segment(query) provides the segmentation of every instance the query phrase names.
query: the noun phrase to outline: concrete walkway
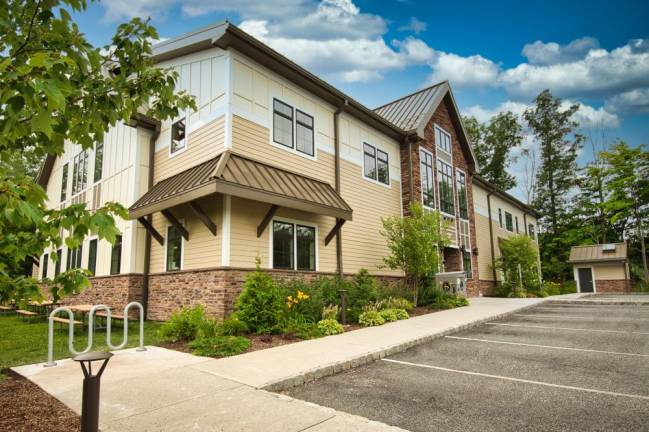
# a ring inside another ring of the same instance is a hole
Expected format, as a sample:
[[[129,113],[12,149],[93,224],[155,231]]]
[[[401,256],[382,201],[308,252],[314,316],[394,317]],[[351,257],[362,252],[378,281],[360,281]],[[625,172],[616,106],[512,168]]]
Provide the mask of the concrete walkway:
[[[399,429],[362,418],[269,392],[282,389],[378,359],[423,342],[542,303],[547,299],[514,299],[476,298],[466,307],[417,317],[381,326],[353,331],[345,334],[291,344],[223,359],[211,359],[151,346],[144,354],[131,349],[116,352],[102,379],[100,428],[104,431],[257,431],[395,431]],[[12,369],[32,381],[76,411],[80,413],[82,376],[79,365],[69,360],[62,360],[56,367],[44,368],[40,364],[17,367]]]

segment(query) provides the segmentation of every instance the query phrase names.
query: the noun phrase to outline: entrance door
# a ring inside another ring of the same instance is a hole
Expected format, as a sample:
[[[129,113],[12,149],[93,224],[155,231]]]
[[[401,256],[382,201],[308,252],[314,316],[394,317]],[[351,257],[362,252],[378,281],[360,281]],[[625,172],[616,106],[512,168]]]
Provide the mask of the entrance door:
[[[591,268],[579,268],[578,273],[580,292],[594,292],[593,279],[593,274]]]

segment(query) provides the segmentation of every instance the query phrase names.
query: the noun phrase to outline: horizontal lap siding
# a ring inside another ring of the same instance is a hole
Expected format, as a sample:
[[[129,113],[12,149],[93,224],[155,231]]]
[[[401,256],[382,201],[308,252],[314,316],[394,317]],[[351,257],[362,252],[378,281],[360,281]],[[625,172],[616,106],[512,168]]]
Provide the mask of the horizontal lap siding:
[[[594,264],[594,276],[596,280],[621,280],[625,279],[625,270],[622,263],[616,263],[612,264]]]
[[[490,239],[489,222],[488,218],[479,214],[475,214],[476,234],[478,253],[478,273],[481,280],[494,280],[493,276],[492,259]]]

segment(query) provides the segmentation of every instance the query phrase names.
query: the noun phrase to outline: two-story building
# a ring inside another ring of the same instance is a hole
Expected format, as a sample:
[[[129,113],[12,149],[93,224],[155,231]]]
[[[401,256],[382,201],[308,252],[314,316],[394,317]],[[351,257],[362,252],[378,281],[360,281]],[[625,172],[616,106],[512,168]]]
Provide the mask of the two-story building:
[[[78,250],[60,251],[62,259],[53,264],[45,253],[38,275],[51,277],[64,268],[83,267],[93,271],[92,287],[73,300],[121,306],[134,299],[146,302],[149,319],[164,319],[180,307],[200,303],[212,314],[223,315],[229,312],[247,274],[258,264],[278,278],[350,275],[364,267],[378,277],[391,281],[403,277],[402,273],[384,268],[383,259],[389,252],[381,232],[383,217],[406,215],[411,201],[421,202],[426,209],[438,210],[450,224],[451,245],[443,251],[445,271],[462,270],[468,274],[470,295],[489,294],[490,271],[481,264],[494,250],[482,245],[486,232],[479,227],[476,208],[482,206],[481,196],[502,201],[502,211],[519,218],[523,233],[536,216],[533,210],[475,177],[477,165],[448,81],[371,110],[226,21],[155,45],[153,55],[159,67],[176,69],[180,77],[178,86],[196,97],[198,109],[165,122],[139,117],[115,127],[94,150],[81,151],[80,146],[68,145],[63,156],[48,158],[38,180],[46,188],[52,208],[85,201],[93,209],[108,201],[118,201],[129,208],[131,220],[118,222],[122,234],[115,246],[91,237]]]

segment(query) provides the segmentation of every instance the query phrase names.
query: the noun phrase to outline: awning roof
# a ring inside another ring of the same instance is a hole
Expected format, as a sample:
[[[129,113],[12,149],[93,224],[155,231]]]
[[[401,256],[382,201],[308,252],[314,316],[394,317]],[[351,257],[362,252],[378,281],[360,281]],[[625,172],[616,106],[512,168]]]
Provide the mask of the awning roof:
[[[572,263],[619,261],[627,261],[627,247],[626,243],[614,243],[612,244],[602,244],[579,246],[574,246],[571,248],[569,262]]]
[[[228,150],[214,158],[161,181],[129,208],[129,216],[134,219],[175,206],[215,193],[221,193],[276,205],[334,217],[346,220],[352,220],[352,210],[339,194],[328,183],[263,163],[235,154]]]

